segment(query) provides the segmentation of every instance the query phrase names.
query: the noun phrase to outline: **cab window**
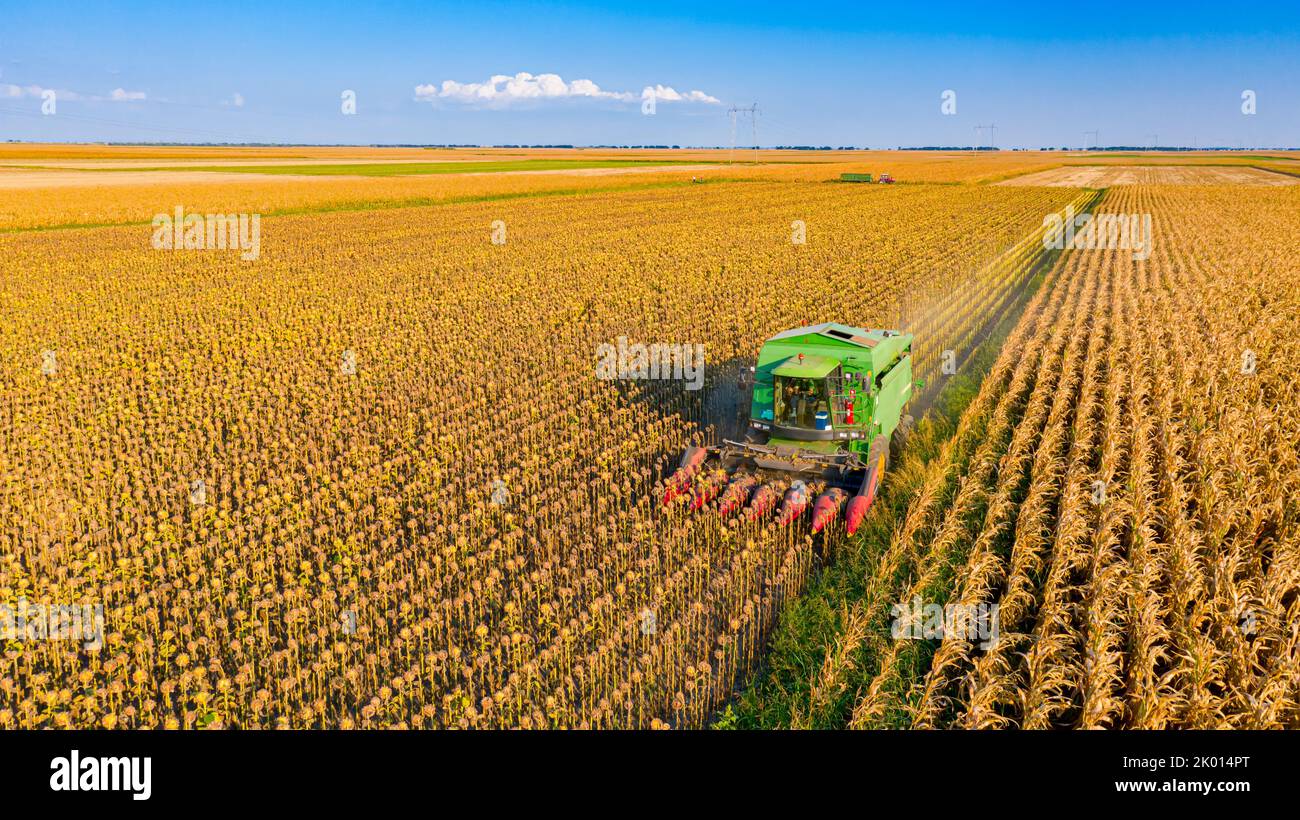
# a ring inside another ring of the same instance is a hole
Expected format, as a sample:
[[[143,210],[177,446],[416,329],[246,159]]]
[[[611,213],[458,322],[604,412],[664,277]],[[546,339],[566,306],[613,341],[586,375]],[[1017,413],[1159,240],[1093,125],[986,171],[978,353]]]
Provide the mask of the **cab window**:
[[[829,412],[829,403],[824,379],[785,377],[777,376],[775,380],[774,401],[776,424],[783,426],[810,429],[816,429],[816,413],[821,412]]]

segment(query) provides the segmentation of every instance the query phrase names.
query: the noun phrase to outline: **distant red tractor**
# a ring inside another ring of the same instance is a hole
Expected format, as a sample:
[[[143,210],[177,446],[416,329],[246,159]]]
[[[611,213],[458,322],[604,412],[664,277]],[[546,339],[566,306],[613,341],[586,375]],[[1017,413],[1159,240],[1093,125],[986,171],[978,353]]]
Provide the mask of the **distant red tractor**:
[[[893,184],[895,181],[891,174],[885,173],[879,175],[878,184]]]

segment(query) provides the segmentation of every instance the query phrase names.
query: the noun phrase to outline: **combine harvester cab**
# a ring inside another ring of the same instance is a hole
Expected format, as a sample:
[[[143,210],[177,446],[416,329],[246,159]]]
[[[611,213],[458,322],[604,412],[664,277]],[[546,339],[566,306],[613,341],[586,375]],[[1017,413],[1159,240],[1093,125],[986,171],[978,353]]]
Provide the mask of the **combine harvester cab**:
[[[842,513],[849,534],[855,533],[876,495],[888,462],[891,440],[905,436],[912,420],[902,413],[914,391],[911,352],[913,335],[890,330],[866,330],[833,322],[778,333],[765,342],[757,360],[747,433],[743,441],[726,440],[718,446],[689,448],[665,487],[664,504],[687,498],[690,509],[698,509],[717,499],[717,511],[724,516],[740,513],[752,522],[775,512],[780,523],[786,526],[811,510],[813,533],[827,529]]]

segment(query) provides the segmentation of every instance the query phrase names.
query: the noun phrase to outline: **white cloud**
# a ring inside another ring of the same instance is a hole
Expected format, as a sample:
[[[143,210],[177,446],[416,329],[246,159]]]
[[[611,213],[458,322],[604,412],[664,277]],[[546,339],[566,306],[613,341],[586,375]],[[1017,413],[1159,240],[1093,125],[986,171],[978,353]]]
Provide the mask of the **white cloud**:
[[[243,107],[245,103],[245,99],[241,93],[237,91],[233,93],[231,98],[227,100],[222,100],[221,104],[224,106]]]
[[[536,75],[521,71],[514,76],[494,75],[484,82],[461,83],[454,80],[444,80],[439,87],[432,84],[418,85],[415,89],[417,99],[431,101],[435,99],[447,99],[467,103],[508,103],[512,101],[574,97],[617,99],[627,101],[633,99],[631,94],[603,91],[596,83],[586,79],[579,79],[567,84],[559,75],[551,73]]]
[[[20,86],[12,84],[0,84],[0,96],[11,98],[17,98],[28,97],[39,98],[47,89],[37,85]],[[75,97],[71,92],[55,92],[60,97],[66,99],[71,99]]]
[[[102,99],[98,97],[84,95],[73,91],[52,89],[33,84],[22,86],[11,84],[0,84],[0,97],[15,98],[41,98],[48,92],[53,92],[59,101],[82,101]]]
[[[683,94],[663,85],[647,86],[639,97],[635,93],[605,90],[589,79],[577,79],[567,83],[558,75],[551,73],[535,75],[525,72],[512,75],[494,75],[484,82],[463,83],[453,80],[445,80],[440,84],[422,84],[415,87],[416,100],[432,102],[447,100],[466,104],[498,107],[521,101],[573,98],[606,99],[626,102],[654,97],[658,100],[715,103],[719,100],[700,91],[693,91]]]
[[[53,92],[57,100],[64,101],[130,102],[135,101],[142,101],[146,99],[146,93],[141,91],[130,91],[120,88],[115,89],[106,96],[82,94],[74,91],[48,88],[33,84],[24,86],[12,84],[0,83],[0,98],[42,98],[46,92]]]
[[[692,90],[684,94],[680,93],[673,88],[660,85],[644,87],[640,99],[654,98],[660,101],[680,101],[719,104],[720,100],[699,90]]]

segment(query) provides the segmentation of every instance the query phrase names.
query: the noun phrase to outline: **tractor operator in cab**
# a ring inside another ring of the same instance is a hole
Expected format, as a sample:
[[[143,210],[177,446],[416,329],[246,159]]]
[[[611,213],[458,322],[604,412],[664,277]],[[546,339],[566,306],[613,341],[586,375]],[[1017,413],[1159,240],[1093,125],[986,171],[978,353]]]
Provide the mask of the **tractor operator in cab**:
[[[793,426],[811,428],[819,402],[817,391],[811,380],[803,379],[789,379],[785,384],[782,394],[782,405],[779,423],[785,426]]]

